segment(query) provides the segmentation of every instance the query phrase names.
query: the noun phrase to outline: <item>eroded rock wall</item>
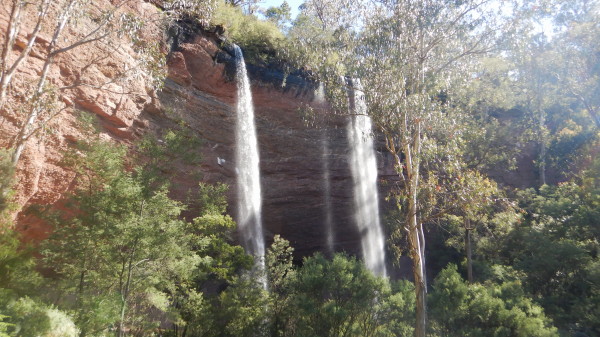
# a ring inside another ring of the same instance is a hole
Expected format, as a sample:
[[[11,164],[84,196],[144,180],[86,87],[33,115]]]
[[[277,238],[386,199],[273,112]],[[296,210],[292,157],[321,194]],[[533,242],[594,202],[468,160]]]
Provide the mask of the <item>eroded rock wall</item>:
[[[143,134],[146,125],[140,113],[151,100],[147,82],[143,75],[117,78],[129,69],[136,69],[136,54],[131,43],[125,36],[120,39],[86,43],[56,56],[49,69],[45,90],[51,91],[55,96],[50,105],[43,108],[36,125],[39,129],[29,140],[17,168],[16,203],[23,208],[32,204],[56,204],[69,189],[73,188],[75,174],[62,163],[63,156],[74,142],[84,137],[78,121],[78,111],[87,111],[97,115],[102,128],[101,137],[123,143],[127,143]],[[27,115],[28,104],[32,102],[32,94],[40,78],[45,61],[48,57],[47,47],[52,39],[60,13],[60,2],[51,2],[50,10],[44,18],[42,28],[34,43],[30,56],[18,67],[11,83],[7,102],[0,113],[0,147],[7,148],[14,145],[15,138]],[[20,28],[14,48],[8,51],[8,67],[22,54],[38,17],[36,4],[30,4],[24,8]],[[84,39],[97,23],[89,16],[76,14],[77,18],[65,28],[57,41],[58,48],[66,47]],[[131,1],[116,9],[115,15],[130,13],[141,19],[152,23],[158,14],[156,6],[140,1]],[[29,239],[38,240],[44,238],[49,228],[37,220],[23,213],[18,215],[18,226]],[[4,44],[13,1],[3,1],[0,5],[0,33]],[[103,10],[115,9],[113,2],[108,0],[95,1],[90,13],[101,15]],[[162,34],[156,25],[148,25],[142,33],[145,38],[160,41]]]
[[[17,170],[18,203],[22,206],[33,204],[59,204],[63,195],[73,188],[75,174],[60,162],[64,154],[83,134],[78,128],[76,110],[88,111],[99,117],[103,138],[129,145],[147,133],[159,134],[164,130],[184,122],[204,141],[195,154],[203,158],[200,166],[180,165],[172,167],[174,197],[183,201],[196,189],[199,181],[227,183],[231,186],[229,196],[231,214],[235,214],[235,172],[234,168],[235,84],[228,76],[231,56],[219,46],[219,39],[212,34],[180,27],[170,33],[165,49],[169,49],[167,78],[164,88],[158,92],[151,91],[143,79],[132,81],[127,90],[109,85],[109,90],[83,86],[64,93],[61,98],[68,107],[48,124],[48,132],[42,133],[30,140]],[[346,116],[325,116],[326,106],[315,101],[315,84],[299,76],[285,77],[280,71],[249,65],[261,160],[264,224],[268,243],[276,233],[291,241],[296,250],[298,259],[316,251],[326,251],[326,186],[323,181],[325,168],[329,170],[330,186],[330,202],[336,250],[360,255],[360,239],[352,215],[352,182],[348,161],[348,143],[346,132]],[[52,69],[50,81],[58,85],[71,83],[73,78],[85,78],[96,83],[105,83],[116,70],[131,62],[131,51],[126,49],[83,71],[85,62],[99,52],[93,48],[85,48],[61,57]],[[40,221],[23,213],[18,216],[18,226],[31,239],[43,239],[48,229]],[[6,148],[17,131],[19,119],[6,120],[1,125],[0,144]],[[160,14],[151,4],[141,2],[129,9],[148,19]],[[32,57],[20,74],[24,79],[34,79],[42,58],[42,54],[40,58]],[[317,113],[318,127],[305,125],[300,110],[309,104]],[[379,148],[380,177],[395,177],[390,162]],[[0,11],[0,29],[6,26],[7,8]],[[163,38],[156,32],[149,32],[149,38]],[[19,102],[11,102],[14,109]]]

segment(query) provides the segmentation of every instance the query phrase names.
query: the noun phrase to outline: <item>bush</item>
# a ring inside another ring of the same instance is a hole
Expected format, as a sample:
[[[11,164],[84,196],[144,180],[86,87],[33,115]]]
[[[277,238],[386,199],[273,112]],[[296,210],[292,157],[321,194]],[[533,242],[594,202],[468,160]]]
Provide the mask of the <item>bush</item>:
[[[48,309],[46,312],[50,322],[50,328],[48,332],[43,337],[74,337],[78,336],[80,331],[75,325],[73,321],[70,316],[59,310],[55,309]]]
[[[63,312],[54,308],[49,308],[40,302],[28,297],[22,297],[15,299],[9,291],[2,291],[0,294],[0,309],[3,315],[0,315],[0,336],[5,337],[11,337],[15,336],[24,337],[75,337],[79,335],[79,330],[75,325],[70,316]]]
[[[541,307],[533,303],[531,299],[526,297],[519,281],[507,282],[500,285],[494,283],[469,285],[459,276],[456,265],[450,265],[437,276],[433,285],[433,290],[429,298],[432,320],[431,328],[438,334],[444,336],[499,336],[548,337],[559,336],[556,328],[552,326],[550,320],[545,316]]]
[[[362,261],[338,253],[330,260],[319,253],[304,260],[303,266],[296,271],[290,279],[288,286],[290,290],[288,313],[288,335],[301,336],[397,336],[412,335],[411,325],[414,320],[414,289],[410,283],[403,281],[390,285],[387,279],[376,277],[367,269]]]
[[[252,63],[261,63],[270,62],[285,41],[285,37],[278,27],[273,22],[261,20],[252,15],[247,15],[243,14],[241,8],[221,3],[216,11],[212,23],[215,25],[223,25],[226,30],[226,36],[230,42],[234,43],[241,47],[244,51],[246,60]]]

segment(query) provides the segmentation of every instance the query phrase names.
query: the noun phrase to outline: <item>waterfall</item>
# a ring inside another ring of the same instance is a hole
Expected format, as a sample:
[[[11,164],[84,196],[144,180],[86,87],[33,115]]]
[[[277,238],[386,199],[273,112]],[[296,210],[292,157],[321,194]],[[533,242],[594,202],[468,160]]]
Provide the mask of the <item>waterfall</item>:
[[[325,219],[326,241],[327,251],[332,257],[335,251],[334,246],[333,215],[332,211],[331,190],[330,161],[331,152],[330,147],[327,130],[323,129],[321,134],[322,154],[323,188],[323,194],[325,210]]]
[[[260,271],[264,270],[265,243],[263,235],[261,210],[262,206],[260,178],[258,145],[254,117],[254,113],[250,83],[247,73],[245,63],[241,49],[234,44],[236,66],[237,98],[236,149],[236,171],[238,206],[238,215],[237,222],[243,245],[247,253],[252,254],[256,259],[256,266]],[[266,279],[260,280],[266,289]]]
[[[327,253],[332,257],[335,251],[334,246],[333,214],[332,211],[331,188],[330,160],[331,154],[329,136],[327,127],[321,130],[322,164],[323,194],[325,223],[326,241]],[[319,85],[316,91],[315,89],[314,99],[316,104],[322,107],[326,105],[325,91],[323,83],[319,81]]]
[[[384,238],[380,222],[377,183],[377,165],[373,141],[371,119],[367,115],[367,108],[361,84],[358,79],[353,79],[349,81],[350,88],[349,95],[351,117],[347,128],[349,141],[351,149],[350,164],[354,187],[354,196],[355,218],[361,238],[361,243],[364,261],[368,269],[378,276],[386,276]]]

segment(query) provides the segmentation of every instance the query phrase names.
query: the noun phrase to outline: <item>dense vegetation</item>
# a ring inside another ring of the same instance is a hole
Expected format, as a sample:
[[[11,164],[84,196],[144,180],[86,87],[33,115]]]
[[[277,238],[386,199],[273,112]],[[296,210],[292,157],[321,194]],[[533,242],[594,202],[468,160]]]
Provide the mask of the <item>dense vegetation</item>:
[[[254,270],[252,259],[232,239],[235,223],[226,213],[225,186],[200,184],[186,203],[169,198],[169,171],[160,165],[178,160],[189,160],[189,150],[198,142],[184,124],[161,135],[163,143],[147,136],[129,150],[101,140],[92,132],[63,159],[77,175],[79,184],[59,209],[37,207],[28,211],[52,225],[55,231],[35,249],[22,243],[12,221],[11,189],[15,162],[13,151],[0,151],[0,336],[358,336],[600,336],[600,169],[599,146],[600,3],[594,0],[505,1],[504,10],[477,0],[399,1],[307,0],[293,21],[287,4],[266,11],[264,20],[255,16],[255,1],[242,11],[240,1],[196,0],[183,7],[178,1],[165,1],[165,10],[196,17],[203,23],[225,24],[229,40],[240,45],[253,61],[307,69],[327,86],[327,95],[336,113],[348,112],[346,93],[339,76],[362,78],[372,120],[386,139],[387,149],[395,158],[400,182],[387,198],[397,205],[397,212],[388,216],[389,249],[398,260],[405,253],[415,262],[413,282],[376,278],[356,258],[339,253],[329,259],[318,253],[295,266],[292,262],[293,246],[278,236],[266,255],[266,271]],[[511,170],[526,164],[523,159],[535,160],[535,181],[512,182]],[[196,216],[189,221],[181,213],[190,208]],[[270,282],[266,291],[259,282],[266,277]]]

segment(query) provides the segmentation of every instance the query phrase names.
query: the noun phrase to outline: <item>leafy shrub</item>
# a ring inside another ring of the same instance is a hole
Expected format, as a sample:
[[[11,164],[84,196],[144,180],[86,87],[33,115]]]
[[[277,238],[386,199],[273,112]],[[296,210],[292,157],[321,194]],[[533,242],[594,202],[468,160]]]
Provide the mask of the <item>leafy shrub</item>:
[[[215,13],[213,20],[213,24],[218,25],[223,25],[226,30],[226,35],[229,41],[238,45],[244,50],[246,60],[252,63],[260,63],[269,62],[276,54],[278,49],[283,45],[285,38],[283,34],[273,22],[261,20],[252,15],[247,15],[243,14],[241,8],[232,6],[227,4],[220,4]]]
[[[0,309],[3,315],[0,315],[0,336],[5,337],[11,337],[15,336],[26,337],[75,337],[79,335],[79,330],[69,315],[55,308],[50,308],[38,301],[28,297],[22,297],[15,299],[12,293],[8,291],[2,291],[0,294]]]
[[[543,337],[558,336],[558,332],[551,324],[550,320],[545,316],[541,307],[533,303],[531,299],[527,297],[518,281],[507,282],[500,285],[492,283],[468,285],[458,273],[456,265],[450,265],[440,273],[434,282],[433,290],[429,298],[432,318],[432,328],[437,333],[444,336],[514,336]]]
[[[43,337],[74,337],[78,336],[80,331],[75,325],[73,321],[70,316],[63,312],[59,310],[53,308],[46,311],[46,315],[48,316],[50,323],[50,328],[48,332]]]
[[[412,321],[414,321],[414,289],[409,282],[403,281],[390,285],[387,279],[376,277],[367,269],[362,261],[338,253],[330,260],[318,253],[313,256],[305,259],[303,265],[290,278],[288,286],[290,290],[288,320],[293,328],[287,328],[296,336],[412,336]]]

